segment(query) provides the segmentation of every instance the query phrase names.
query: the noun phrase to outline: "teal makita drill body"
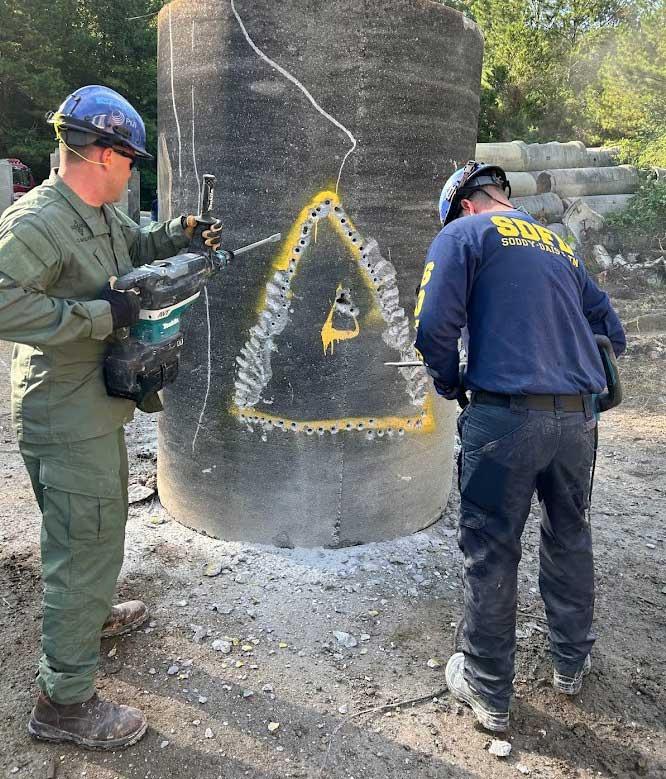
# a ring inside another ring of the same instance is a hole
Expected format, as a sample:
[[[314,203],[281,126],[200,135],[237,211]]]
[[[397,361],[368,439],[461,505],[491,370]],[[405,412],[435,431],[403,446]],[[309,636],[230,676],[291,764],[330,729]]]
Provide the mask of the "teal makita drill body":
[[[106,388],[109,395],[133,399],[140,407],[145,398],[175,380],[178,372],[183,337],[181,330],[181,317],[200,295],[201,291],[213,275],[226,267],[233,257],[267,243],[279,240],[280,233],[232,252],[220,249],[214,250],[204,244],[200,233],[216,221],[212,214],[212,206],[215,178],[207,174],[204,178],[201,212],[197,217],[198,225],[188,252],[143,266],[115,280],[114,289],[141,296],[141,308],[139,322],[116,332],[105,359],[104,370]]]

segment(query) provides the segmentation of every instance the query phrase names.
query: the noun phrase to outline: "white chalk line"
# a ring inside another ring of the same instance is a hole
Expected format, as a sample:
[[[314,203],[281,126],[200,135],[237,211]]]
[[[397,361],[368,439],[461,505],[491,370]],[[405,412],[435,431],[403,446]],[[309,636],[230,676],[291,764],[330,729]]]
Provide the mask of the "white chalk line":
[[[171,7],[169,7],[169,32],[170,54],[170,76],[171,92],[173,109],[176,125],[178,140],[179,166],[179,178],[182,179],[182,145],[181,132],[175,98],[174,81],[174,66],[173,47],[172,24],[172,20]]]
[[[207,288],[204,286],[203,291],[206,310],[207,332],[207,386],[203,406],[201,411],[192,443],[192,453],[194,454],[197,437],[202,425],[204,415],[206,410],[211,384],[212,365],[211,344],[211,329],[209,303]]]
[[[231,9],[241,29],[246,40],[256,54],[301,90],[308,100],[319,113],[347,136],[351,142],[352,146],[343,159],[339,171],[336,184],[336,193],[338,192],[338,188],[343,168],[349,156],[354,152],[357,147],[357,141],[351,132],[335,118],[322,108],[304,85],[289,72],[265,54],[254,42],[248,33],[243,22],[236,9],[234,0],[230,0]]]
[[[197,203],[201,202],[201,183],[197,165],[195,146],[195,111],[194,88],[194,84],[192,84],[191,91],[192,113],[192,152],[195,175],[197,180]]]
[[[201,202],[201,182],[197,165],[195,145],[195,99],[194,94],[195,90],[193,81],[191,88],[191,131],[192,153],[194,169],[197,182],[197,204]],[[195,23],[193,19],[191,27],[191,51],[194,52],[195,28]]]
[[[202,407],[195,432],[192,442],[192,453],[194,454],[198,434],[201,427],[207,406],[211,383],[212,363],[211,348],[211,330],[209,304],[207,288],[203,288],[206,311],[207,331],[207,383],[206,390]],[[199,203],[201,198],[201,183],[199,175],[196,156],[195,133],[195,112],[194,89],[194,82],[191,87],[192,105],[192,115],[191,119],[192,127],[192,153],[193,163],[198,187],[197,198]],[[192,42],[194,39],[194,21],[192,24]]]

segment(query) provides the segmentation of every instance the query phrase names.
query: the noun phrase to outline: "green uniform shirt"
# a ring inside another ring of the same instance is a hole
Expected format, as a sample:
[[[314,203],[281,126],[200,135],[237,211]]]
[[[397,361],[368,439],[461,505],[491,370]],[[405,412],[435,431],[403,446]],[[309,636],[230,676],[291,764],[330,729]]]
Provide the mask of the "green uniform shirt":
[[[16,202],[0,217],[0,339],[16,341],[12,361],[12,417],[19,440],[35,443],[83,440],[107,434],[132,419],[135,403],[106,395],[102,371],[107,339],[113,331],[110,305],[97,297],[111,276],[121,276],[137,265],[172,256],[189,243],[179,219],[141,228],[112,205],[93,207],[83,202],[54,170],[49,179]]]

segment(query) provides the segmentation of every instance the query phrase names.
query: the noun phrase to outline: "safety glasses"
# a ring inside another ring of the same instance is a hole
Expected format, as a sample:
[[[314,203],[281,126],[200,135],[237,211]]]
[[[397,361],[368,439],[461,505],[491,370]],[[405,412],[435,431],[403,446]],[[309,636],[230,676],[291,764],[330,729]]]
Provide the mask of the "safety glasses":
[[[133,170],[137,162],[136,156],[128,153],[115,147],[111,147],[111,150],[117,154],[130,160],[130,170]]]

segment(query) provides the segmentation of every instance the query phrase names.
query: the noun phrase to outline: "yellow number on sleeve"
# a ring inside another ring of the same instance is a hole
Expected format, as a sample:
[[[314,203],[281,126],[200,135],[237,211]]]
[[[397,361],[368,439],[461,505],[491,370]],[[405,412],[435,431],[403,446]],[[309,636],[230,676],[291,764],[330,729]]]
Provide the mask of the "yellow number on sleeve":
[[[421,288],[418,297],[416,306],[414,312],[414,317],[419,317],[420,315],[425,296],[425,289]]]
[[[431,274],[435,266],[435,262],[428,262],[425,267],[422,278],[420,284],[420,288],[423,289],[428,283],[431,277]]]

